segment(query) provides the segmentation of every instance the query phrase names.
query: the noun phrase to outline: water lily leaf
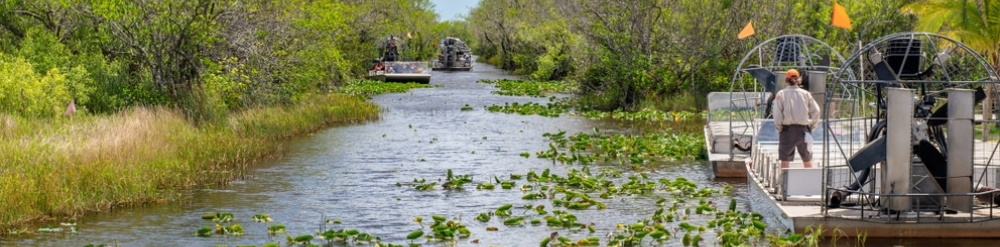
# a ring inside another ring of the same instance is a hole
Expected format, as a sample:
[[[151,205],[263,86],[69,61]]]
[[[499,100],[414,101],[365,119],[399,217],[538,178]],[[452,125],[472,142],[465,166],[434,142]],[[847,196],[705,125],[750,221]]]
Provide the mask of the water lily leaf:
[[[422,231],[416,231],[412,232],[407,235],[407,239],[411,240],[416,239],[422,236],[423,236],[424,232]]]

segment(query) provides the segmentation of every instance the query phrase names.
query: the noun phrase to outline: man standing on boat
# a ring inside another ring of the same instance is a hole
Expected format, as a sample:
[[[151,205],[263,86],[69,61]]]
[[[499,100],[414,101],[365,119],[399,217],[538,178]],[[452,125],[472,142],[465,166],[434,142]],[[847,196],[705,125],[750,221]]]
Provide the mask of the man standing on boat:
[[[812,168],[812,153],[806,140],[806,135],[811,135],[812,130],[818,126],[820,113],[820,109],[809,91],[801,88],[801,78],[799,72],[795,69],[791,69],[786,72],[785,81],[788,85],[786,88],[776,93],[774,100],[774,122],[779,134],[779,157],[782,168],[788,168],[790,161],[794,160],[795,150],[797,149],[805,168]]]

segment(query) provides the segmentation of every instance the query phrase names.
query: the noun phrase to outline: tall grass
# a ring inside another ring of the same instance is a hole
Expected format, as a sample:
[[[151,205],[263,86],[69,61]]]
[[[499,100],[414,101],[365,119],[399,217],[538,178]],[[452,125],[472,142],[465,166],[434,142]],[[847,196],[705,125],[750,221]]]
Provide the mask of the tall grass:
[[[356,97],[341,95],[324,95],[310,98],[290,106],[259,108],[232,114],[226,123],[198,127],[187,121],[179,111],[162,107],[135,108],[111,115],[64,117],[38,120],[0,114],[0,228],[11,228],[35,220],[76,216],[88,212],[169,199],[175,190],[199,185],[225,183],[241,176],[249,165],[273,155],[280,145],[276,140],[297,136],[334,124],[364,121],[377,118],[379,108]]]

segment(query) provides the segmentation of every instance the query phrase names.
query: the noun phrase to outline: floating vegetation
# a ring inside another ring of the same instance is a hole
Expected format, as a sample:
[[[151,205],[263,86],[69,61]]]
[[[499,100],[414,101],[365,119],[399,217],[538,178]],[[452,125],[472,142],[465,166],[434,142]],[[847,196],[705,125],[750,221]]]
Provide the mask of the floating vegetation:
[[[686,111],[676,111],[666,112],[653,108],[645,108],[635,112],[622,111],[618,110],[611,112],[593,111],[589,111],[581,113],[582,116],[593,119],[611,119],[623,121],[659,121],[676,122],[697,120],[701,121],[703,113],[699,113]]]
[[[467,174],[463,175],[454,175],[452,170],[448,169],[446,173],[446,177],[441,186],[441,189],[460,189],[465,184],[473,182],[472,176]],[[438,181],[429,181],[425,179],[419,179],[414,178],[413,182],[407,186],[413,187],[415,190],[422,191],[427,191],[437,189]],[[398,182],[396,184],[397,187],[403,187],[403,184]],[[480,184],[481,185],[477,185],[477,189],[482,189],[484,185]],[[492,185],[490,185],[489,189],[492,189]]]
[[[513,206],[512,204],[506,204],[497,208],[495,212],[494,210],[494,215],[499,216],[508,216],[512,215],[512,211],[510,210],[514,207]]]
[[[622,111],[618,110],[612,112],[588,111],[581,113],[582,116],[593,119],[609,119],[627,122],[637,128],[642,129],[668,129],[680,132],[700,132],[706,122],[704,120],[707,113],[703,112],[699,113],[690,111],[676,111],[666,112],[658,110],[654,108],[645,108],[635,112]]]
[[[492,219],[491,218],[490,214],[486,213],[480,213],[476,218],[477,221],[484,222],[488,222]]]
[[[433,215],[432,218],[434,221],[431,225],[426,227],[432,231],[429,234],[425,235],[422,217],[415,217],[413,221],[418,223],[421,227],[421,230],[413,231],[407,235],[407,239],[414,240],[426,235],[427,241],[433,241],[454,240],[457,238],[467,238],[471,236],[471,231],[459,221],[455,220],[448,220],[447,217],[439,215]]]
[[[336,230],[328,230],[320,234],[319,235],[319,239],[326,240],[328,246],[334,243],[351,243],[356,244],[363,245],[371,243],[379,243],[383,240],[379,237],[374,236],[368,233],[362,232],[356,229],[338,229]]]
[[[285,233],[286,229],[286,226],[284,225],[272,225],[267,228],[267,232],[270,234],[278,234]]]
[[[214,234],[221,235],[229,235],[240,236],[245,234],[245,232],[241,225],[237,224],[227,225],[220,224],[233,221],[235,217],[232,213],[226,212],[221,212],[219,213],[202,215],[201,219],[211,220],[217,222],[214,229]],[[203,237],[208,237],[212,235],[212,229],[208,227],[204,227],[197,230],[196,236]],[[259,214],[254,216],[254,220],[257,220]],[[271,218],[265,217],[269,220]]]
[[[358,97],[369,97],[389,93],[402,93],[414,88],[429,88],[434,86],[426,84],[412,83],[391,83],[379,81],[367,80],[357,80],[350,82],[338,89],[338,93],[340,93]]]
[[[198,228],[196,235],[196,236],[203,237],[208,237],[212,236],[213,232],[213,229],[209,227],[203,227],[199,229]]]
[[[306,234],[308,235],[300,235],[294,238],[290,235],[286,236],[286,239],[290,245],[310,245],[312,240],[314,239],[314,235],[310,235]]]
[[[272,220],[268,214],[257,214],[253,216],[253,220],[256,222],[268,222],[272,221]]]
[[[529,171],[525,174],[509,174],[510,181],[502,181],[494,175],[491,181],[500,184],[509,183],[513,188],[515,179],[525,183],[520,188],[525,192],[521,197],[527,201],[541,199],[550,200],[551,204],[524,205],[513,203],[504,204],[491,211],[479,213],[475,218],[486,232],[500,231],[496,226],[486,226],[495,218],[499,219],[496,223],[508,227],[541,227],[575,232],[586,231],[590,236],[577,233],[561,236],[556,232],[541,241],[542,246],[641,246],[674,245],[697,246],[712,241],[719,246],[742,246],[767,240],[776,245],[800,245],[817,239],[819,234],[778,237],[763,235],[766,227],[760,214],[737,211],[736,200],[730,197],[723,199],[725,203],[715,203],[719,195],[730,195],[730,185],[720,189],[702,187],[683,177],[654,179],[641,172],[626,173],[608,168],[594,173],[587,166],[580,169],[571,169],[565,174],[556,174],[547,169],[543,171]],[[635,221],[618,223],[612,232],[597,237],[594,224],[579,219],[573,210],[598,210],[606,208],[602,200],[631,195],[653,196],[651,214]],[[420,227],[405,234],[405,238],[411,242],[409,246],[420,246],[419,240],[424,239],[428,243],[445,242],[453,244],[460,239],[470,238],[473,232],[457,218],[451,218],[441,215],[431,215],[432,223],[425,225],[424,216],[412,218]],[[355,229],[318,230],[312,235],[286,235],[286,245],[310,245],[324,239],[324,246],[352,246],[367,245],[401,247],[405,245],[384,244],[379,237]],[[237,224],[226,226],[217,224],[215,229],[207,227],[198,230],[197,236],[207,237],[226,234],[235,235],[243,229]],[[443,181],[473,182],[472,176],[457,176],[449,171]],[[285,233],[285,225],[268,226],[268,234]],[[217,213],[205,218],[228,218],[227,213]],[[257,214],[253,219],[266,218],[266,214]],[[326,224],[332,222],[324,218]]]
[[[514,113],[522,115],[537,115],[549,117],[558,117],[562,114],[568,112],[570,108],[569,104],[561,103],[548,103],[544,105],[532,102],[522,103],[513,102],[515,103],[505,103],[504,106],[495,105],[488,106],[487,110],[491,112]]]
[[[228,212],[227,212],[222,213],[206,214],[201,217],[202,219],[211,220],[217,222],[229,222],[233,220],[234,218],[233,214]]]
[[[578,90],[578,86],[569,82],[561,81],[545,81],[543,82],[533,81],[502,79],[496,80],[479,80],[479,82],[490,84],[494,84],[501,90],[493,92],[500,95],[517,96],[523,96],[544,97],[546,93],[570,93]]]
[[[231,235],[240,236],[245,234],[245,232],[241,225],[237,224],[236,224],[225,226],[217,224],[215,233],[221,235],[225,235],[227,234]]]
[[[62,232],[63,230],[63,229],[57,226],[54,226],[46,225],[41,227],[36,231],[41,232]]]
[[[412,232],[407,235],[407,239],[412,240],[422,237],[424,233],[423,231],[418,230]]]
[[[699,134],[693,133],[648,133],[644,135],[618,134],[600,134],[596,128],[592,134],[583,133],[567,136],[565,130],[557,133],[546,133],[542,135],[550,139],[549,150],[536,152],[536,157],[549,159],[568,164],[578,163],[586,165],[596,162],[617,162],[621,164],[639,164],[656,161],[667,161],[705,159],[707,154],[704,145],[703,137]]]
[[[474,109],[473,107],[468,104],[465,104],[461,109],[461,111],[470,111]]]
[[[476,188],[479,189],[484,189],[491,190],[495,189],[495,184],[489,183],[479,183],[481,184],[477,184]]]

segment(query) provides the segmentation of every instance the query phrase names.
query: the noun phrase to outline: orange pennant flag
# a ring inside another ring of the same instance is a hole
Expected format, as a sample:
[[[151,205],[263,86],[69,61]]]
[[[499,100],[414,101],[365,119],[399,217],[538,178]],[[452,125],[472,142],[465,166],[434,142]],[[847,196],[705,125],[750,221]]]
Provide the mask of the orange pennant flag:
[[[849,17],[844,7],[834,1],[833,11],[831,21],[831,25],[837,27],[844,28],[850,30],[852,27]]]
[[[755,32],[754,29],[752,25],[752,21],[750,21],[743,29],[738,35],[738,39],[743,39],[747,37],[751,36],[756,33]]]

